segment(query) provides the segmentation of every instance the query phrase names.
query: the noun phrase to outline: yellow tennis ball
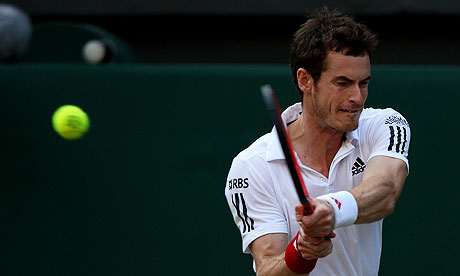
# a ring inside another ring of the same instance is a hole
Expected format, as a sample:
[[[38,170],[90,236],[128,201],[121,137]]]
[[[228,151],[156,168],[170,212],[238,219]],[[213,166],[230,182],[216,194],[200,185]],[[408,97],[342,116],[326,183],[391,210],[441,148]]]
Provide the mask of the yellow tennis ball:
[[[52,124],[55,131],[61,136],[66,139],[70,140],[79,139],[88,131],[90,123],[88,116],[82,109],[76,106],[72,105],[65,105],[58,108],[54,113],[52,117]]]

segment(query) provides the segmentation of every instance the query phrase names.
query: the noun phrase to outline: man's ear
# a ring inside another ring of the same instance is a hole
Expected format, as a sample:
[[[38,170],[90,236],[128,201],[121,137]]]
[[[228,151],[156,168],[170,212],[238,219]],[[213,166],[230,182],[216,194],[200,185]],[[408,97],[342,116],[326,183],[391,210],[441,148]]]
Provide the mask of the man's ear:
[[[311,93],[313,86],[314,83],[313,80],[312,76],[309,74],[307,70],[303,68],[299,68],[297,71],[297,82],[300,90],[304,92],[305,93]]]

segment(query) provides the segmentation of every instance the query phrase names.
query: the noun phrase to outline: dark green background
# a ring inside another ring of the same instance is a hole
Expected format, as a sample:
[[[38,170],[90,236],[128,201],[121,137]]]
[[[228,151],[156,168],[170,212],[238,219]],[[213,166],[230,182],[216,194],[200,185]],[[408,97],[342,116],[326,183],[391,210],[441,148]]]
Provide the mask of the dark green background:
[[[0,65],[0,114],[2,130],[0,136],[0,237],[0,275],[252,275],[252,259],[242,254],[239,233],[232,220],[224,195],[226,174],[234,156],[258,137],[272,128],[260,96],[259,86],[269,82],[276,90],[283,108],[294,102],[298,96],[291,84],[288,65],[204,65],[132,64],[93,66],[78,64],[31,64]],[[396,108],[410,121],[412,132],[410,155],[410,174],[394,214],[386,219],[384,225],[384,242],[380,275],[449,275],[456,268],[459,224],[456,213],[458,189],[456,170],[459,104],[460,67],[404,67],[374,66],[368,106]],[[55,134],[51,127],[51,114],[64,103],[81,106],[91,117],[91,130],[82,140],[66,141]]]
[[[383,1],[369,0],[362,2],[354,0],[314,0],[310,1],[294,0],[287,1],[271,0],[258,0],[246,1],[236,0],[232,1],[220,0],[196,0],[192,1],[182,0],[159,1],[137,0],[120,0],[115,3],[109,0],[82,0],[72,5],[65,1],[49,0],[40,2],[32,0],[9,1],[23,8],[29,13],[41,15],[73,15],[78,14],[105,15],[109,14],[150,15],[178,14],[182,15],[193,14],[209,15],[236,14],[265,15],[281,14],[286,15],[304,15],[306,11],[310,11],[326,5],[332,8],[336,8],[348,13],[352,12],[362,14],[369,14],[376,15],[407,12],[447,14],[458,14],[460,6],[457,0],[443,0],[441,4],[428,0]]]

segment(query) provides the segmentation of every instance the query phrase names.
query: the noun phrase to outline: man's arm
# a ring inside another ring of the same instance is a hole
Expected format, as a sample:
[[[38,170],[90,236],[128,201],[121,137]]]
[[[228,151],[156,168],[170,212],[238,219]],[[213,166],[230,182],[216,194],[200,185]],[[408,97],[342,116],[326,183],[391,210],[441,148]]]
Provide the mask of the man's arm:
[[[286,248],[289,242],[287,234],[276,233],[264,235],[258,238],[253,242],[249,246],[256,264],[256,271],[258,276],[287,276],[304,275],[292,272],[287,266],[285,260],[285,254]],[[332,244],[330,240],[311,238],[304,236],[298,239],[299,243],[302,239],[303,246],[299,245],[299,249],[302,253],[303,256],[314,258],[323,257],[331,253],[332,249]]]
[[[408,171],[405,162],[399,159],[386,156],[376,156],[369,160],[364,173],[362,182],[350,191],[351,195],[356,201],[358,211],[357,218],[354,222],[355,224],[364,223],[368,223],[380,220],[393,212],[397,200],[401,194]],[[328,219],[335,211],[331,204],[327,200],[316,199],[316,204],[321,204],[321,206],[326,206],[329,212],[318,212],[318,216],[323,215],[322,223],[323,224],[315,224],[312,220],[312,216],[305,216],[298,220],[304,232],[311,236],[316,235],[315,233],[331,231],[335,228],[334,219]]]
[[[255,261],[257,274],[259,276],[283,276],[300,275],[291,271],[287,266],[285,260],[285,252],[289,242],[287,234],[277,233],[273,233],[262,236],[253,241],[249,246],[251,252]],[[310,259],[322,258],[328,255],[332,252],[332,244],[331,239],[336,235],[323,226],[333,219],[330,212],[322,202],[314,200],[312,202],[315,208],[314,213],[308,216],[311,222],[318,230],[317,234],[322,235],[319,237],[308,236],[301,228],[297,242],[297,247],[303,258]],[[301,223],[303,215],[303,206],[299,204],[296,208],[296,219]],[[329,239],[323,237],[329,234]]]
[[[276,275],[285,276],[298,275],[289,270],[285,263],[284,256],[285,250],[289,242],[287,234],[276,233],[272,234],[268,234],[260,237],[253,241],[249,246],[251,252],[253,256],[256,266],[256,271],[258,276],[263,276]]]
[[[355,223],[370,223],[381,219],[392,213],[396,203],[402,191],[408,172],[405,162],[399,159],[385,156],[376,156],[369,160],[364,173],[362,182],[350,191],[356,200],[358,207],[358,217]]]

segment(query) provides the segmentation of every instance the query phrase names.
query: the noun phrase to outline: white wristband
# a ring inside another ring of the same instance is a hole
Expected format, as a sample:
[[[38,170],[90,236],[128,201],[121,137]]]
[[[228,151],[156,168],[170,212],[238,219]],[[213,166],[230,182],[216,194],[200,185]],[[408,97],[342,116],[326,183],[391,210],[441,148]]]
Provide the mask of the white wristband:
[[[340,191],[335,193],[331,193],[317,197],[317,199],[320,199],[328,201],[334,209],[335,213],[335,228],[352,225],[356,221],[358,214],[358,208],[357,203],[354,197],[350,192],[346,191]]]

